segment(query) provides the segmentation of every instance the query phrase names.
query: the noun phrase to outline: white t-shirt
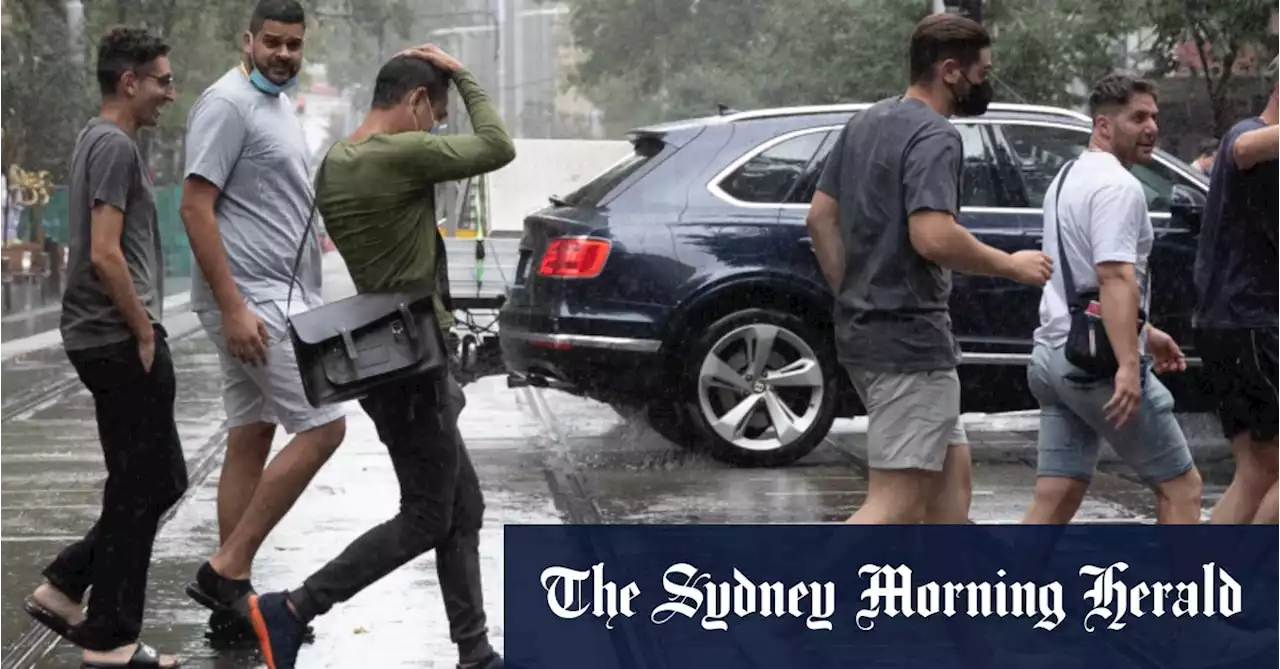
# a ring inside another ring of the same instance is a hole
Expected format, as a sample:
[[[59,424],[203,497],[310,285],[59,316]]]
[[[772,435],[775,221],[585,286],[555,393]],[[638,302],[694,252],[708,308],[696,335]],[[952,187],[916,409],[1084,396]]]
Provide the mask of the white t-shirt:
[[[1040,326],[1034,333],[1035,343],[1057,348],[1065,343],[1070,327],[1070,317],[1063,271],[1064,260],[1059,253],[1056,220],[1060,211],[1064,246],[1077,292],[1098,288],[1096,264],[1113,261],[1133,263],[1139,287],[1140,305],[1145,311],[1149,302],[1148,260],[1153,246],[1153,230],[1142,185],[1110,152],[1086,151],[1075,162],[1062,189],[1060,208],[1056,195],[1061,172],[1049,187],[1044,203],[1043,251],[1054,260],[1054,273],[1043,291],[1040,306]]]

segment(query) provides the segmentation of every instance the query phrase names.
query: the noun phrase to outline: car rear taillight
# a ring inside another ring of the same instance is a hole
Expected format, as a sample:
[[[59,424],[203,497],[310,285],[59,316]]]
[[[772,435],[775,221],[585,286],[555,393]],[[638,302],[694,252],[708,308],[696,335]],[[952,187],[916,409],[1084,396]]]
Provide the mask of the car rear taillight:
[[[538,271],[540,276],[562,278],[594,278],[601,273],[609,253],[611,244],[608,240],[588,237],[564,237],[551,240],[544,253]]]

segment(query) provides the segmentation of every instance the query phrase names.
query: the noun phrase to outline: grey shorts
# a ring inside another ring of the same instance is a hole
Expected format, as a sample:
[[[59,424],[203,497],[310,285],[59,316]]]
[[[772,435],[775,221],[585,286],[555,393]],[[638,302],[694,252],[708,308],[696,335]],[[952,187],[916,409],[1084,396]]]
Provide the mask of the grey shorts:
[[[967,444],[968,440],[960,419],[960,384],[956,370],[898,373],[872,371],[850,367],[847,372],[868,413],[868,466],[872,469],[919,469],[936,472],[942,471],[949,446]]]
[[[247,365],[231,355],[222,328],[221,314],[217,311],[202,311],[197,314],[206,333],[218,348],[223,375],[223,399],[229,429],[256,423],[280,424],[288,433],[295,434],[322,426],[344,417],[346,412],[341,404],[318,408],[311,406],[305,395],[292,344],[287,332],[284,302],[269,301],[249,305],[250,309],[263,319],[269,338],[266,366]],[[295,312],[300,310],[296,299],[292,305]]]
[[[1186,438],[1173,413],[1174,397],[1144,362],[1143,369],[1143,392],[1137,416],[1118,429],[1106,419],[1104,408],[1114,394],[1114,383],[1111,377],[1088,380],[1086,374],[1066,360],[1063,349],[1036,345],[1028,371],[1028,382],[1041,407],[1038,447],[1038,476],[1064,477],[1090,482],[1096,467],[1103,438],[1146,484],[1155,485],[1184,474],[1194,466]]]

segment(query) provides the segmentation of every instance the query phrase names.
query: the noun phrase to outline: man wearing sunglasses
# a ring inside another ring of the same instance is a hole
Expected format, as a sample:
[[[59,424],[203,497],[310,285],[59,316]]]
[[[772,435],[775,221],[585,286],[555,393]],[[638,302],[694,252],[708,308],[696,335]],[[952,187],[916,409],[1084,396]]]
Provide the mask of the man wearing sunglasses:
[[[149,565],[160,518],[182,496],[188,485],[186,465],[174,417],[175,385],[174,365],[161,322],[163,296],[161,239],[150,170],[136,143],[139,129],[157,124],[162,108],[176,98],[166,44],[142,28],[115,28],[102,38],[98,50],[97,76],[103,99],[99,114],[88,122],[77,139],[69,179],[69,253],[60,329],[67,356],[92,397],[107,473],[101,516],[83,539],[65,548],[43,572],[46,580],[25,603],[26,612],[83,650],[84,667],[174,667],[178,658],[161,655],[140,640]],[[81,604],[90,585],[93,589],[86,616]]]

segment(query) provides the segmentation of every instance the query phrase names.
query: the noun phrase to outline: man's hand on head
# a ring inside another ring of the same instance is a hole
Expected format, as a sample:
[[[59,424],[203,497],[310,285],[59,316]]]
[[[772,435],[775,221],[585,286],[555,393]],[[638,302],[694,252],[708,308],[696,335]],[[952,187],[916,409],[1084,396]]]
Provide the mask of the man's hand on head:
[[[435,44],[425,44],[420,46],[407,49],[396,55],[401,56],[411,56],[424,59],[448,73],[452,74],[463,68],[461,62],[448,54]]]

